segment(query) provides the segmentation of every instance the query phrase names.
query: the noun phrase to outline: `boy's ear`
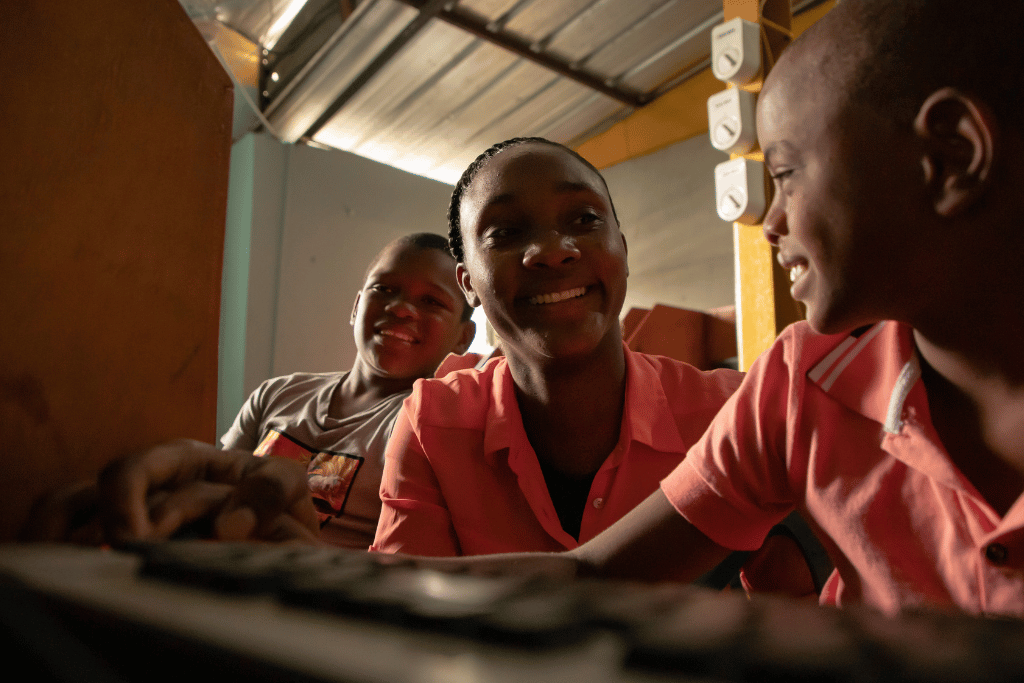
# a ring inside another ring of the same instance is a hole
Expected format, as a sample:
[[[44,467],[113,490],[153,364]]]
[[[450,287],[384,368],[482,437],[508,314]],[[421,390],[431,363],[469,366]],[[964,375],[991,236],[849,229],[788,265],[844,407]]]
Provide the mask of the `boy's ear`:
[[[361,290],[355,298],[352,310],[350,317],[350,325],[354,325],[356,317],[356,314],[360,300],[361,294]]]
[[[453,352],[460,355],[464,354],[468,349],[474,339],[476,330],[476,325],[474,321],[470,320],[463,323],[459,339],[454,348]]]
[[[458,283],[466,298],[471,306],[476,307],[480,305],[480,301],[474,290],[469,274],[463,263],[457,263],[456,275]]]
[[[943,88],[934,92],[922,105],[914,122],[915,133],[924,143],[923,167],[925,180],[936,211],[940,216],[949,217],[964,211],[985,192],[992,172],[997,129],[996,121],[988,107],[973,97],[953,88]]]

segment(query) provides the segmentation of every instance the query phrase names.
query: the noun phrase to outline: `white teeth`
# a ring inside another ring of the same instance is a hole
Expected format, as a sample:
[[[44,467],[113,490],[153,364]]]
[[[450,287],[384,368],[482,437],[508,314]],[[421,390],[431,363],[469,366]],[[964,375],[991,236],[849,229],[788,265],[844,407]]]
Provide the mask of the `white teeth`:
[[[404,333],[392,330],[382,330],[380,334],[383,336],[388,336],[392,337],[411,343],[413,343],[415,340],[412,336]]]
[[[789,273],[791,282],[796,282],[804,273],[806,269],[805,265],[800,264],[792,267]]]
[[[532,305],[548,304],[582,296],[586,291],[585,286],[557,293],[537,295],[528,299],[528,303]]]

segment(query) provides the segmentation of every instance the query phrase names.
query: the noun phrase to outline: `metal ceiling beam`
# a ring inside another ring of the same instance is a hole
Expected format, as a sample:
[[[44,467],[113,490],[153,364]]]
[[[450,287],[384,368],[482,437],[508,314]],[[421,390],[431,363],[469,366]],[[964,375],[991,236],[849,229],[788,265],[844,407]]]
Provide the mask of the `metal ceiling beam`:
[[[618,87],[566,61],[561,60],[545,52],[535,50],[530,42],[505,32],[500,28],[456,9],[443,8],[435,14],[438,19],[509,51],[540,66],[634,108],[642,107],[654,99],[651,95]],[[422,11],[433,3],[426,0],[399,0],[405,4]]]
[[[312,139],[347,102],[351,100],[366,83],[390,62],[393,57],[421,31],[431,19],[437,17],[444,11],[444,6],[452,0],[427,0],[422,2],[408,3],[420,12],[365,68],[316,120],[303,135],[303,139]]]

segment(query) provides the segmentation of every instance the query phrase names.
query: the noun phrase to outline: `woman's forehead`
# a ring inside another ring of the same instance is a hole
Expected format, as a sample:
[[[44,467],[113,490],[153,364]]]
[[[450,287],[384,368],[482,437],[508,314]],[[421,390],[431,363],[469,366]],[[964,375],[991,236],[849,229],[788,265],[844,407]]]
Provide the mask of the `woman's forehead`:
[[[500,198],[535,187],[541,182],[557,187],[587,189],[607,196],[604,182],[598,174],[564,148],[550,144],[529,142],[521,144],[503,151],[488,160],[481,168],[467,190],[465,198],[480,207]]]

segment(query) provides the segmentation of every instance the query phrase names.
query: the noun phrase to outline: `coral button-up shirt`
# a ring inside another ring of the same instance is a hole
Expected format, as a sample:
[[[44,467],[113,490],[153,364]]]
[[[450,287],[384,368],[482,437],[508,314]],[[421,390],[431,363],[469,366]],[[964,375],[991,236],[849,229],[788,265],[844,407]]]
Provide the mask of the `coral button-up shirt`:
[[[381,490],[383,509],[372,550],[434,556],[451,556],[523,551],[558,551],[577,547],[578,541],[562,529],[538,461],[526,435],[506,358],[491,360],[482,370],[457,371],[441,379],[419,380],[400,412],[388,446]],[[703,372],[673,359],[626,351],[626,399],[618,443],[597,472],[590,489],[580,531],[580,543],[589,540],[636,506],[658,487],[660,480],[674,469],[742,379],[741,373],[725,370]]]

